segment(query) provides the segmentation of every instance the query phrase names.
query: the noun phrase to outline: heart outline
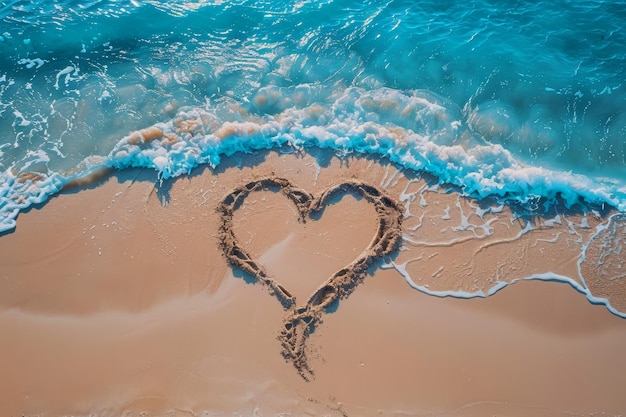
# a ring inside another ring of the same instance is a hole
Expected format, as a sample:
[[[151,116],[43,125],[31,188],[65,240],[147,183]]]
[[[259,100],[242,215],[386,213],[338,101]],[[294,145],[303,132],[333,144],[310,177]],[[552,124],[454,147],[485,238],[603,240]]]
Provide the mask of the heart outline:
[[[260,283],[269,289],[269,293],[277,298],[287,313],[283,321],[283,326],[278,337],[282,346],[282,356],[291,361],[298,372],[305,380],[309,380],[314,374],[308,363],[305,349],[307,338],[322,321],[322,314],[332,303],[348,297],[365,278],[370,267],[383,257],[392,254],[399,246],[402,234],[401,227],[403,212],[399,203],[384,193],[380,188],[355,179],[346,180],[326,189],[317,197],[293,185],[288,179],[276,177],[265,177],[247,183],[234,189],[219,203],[216,209],[222,220],[218,231],[219,245],[228,263],[255,277]],[[298,221],[303,223],[315,213],[322,213],[332,196],[339,193],[347,194],[353,192],[374,206],[378,217],[378,225],[376,233],[367,247],[355,260],[335,273],[318,287],[303,306],[297,306],[295,297],[284,287],[272,278],[262,265],[258,264],[239,243],[233,231],[233,215],[248,195],[254,192],[273,188],[277,189],[295,205],[298,212]]]

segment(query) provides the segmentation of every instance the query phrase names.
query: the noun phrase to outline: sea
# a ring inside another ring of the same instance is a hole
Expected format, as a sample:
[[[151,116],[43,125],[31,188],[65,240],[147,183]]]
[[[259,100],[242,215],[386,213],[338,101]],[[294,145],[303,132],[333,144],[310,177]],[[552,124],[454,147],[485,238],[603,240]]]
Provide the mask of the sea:
[[[288,148],[302,153],[321,148],[343,156],[365,156],[384,159],[408,170],[424,173],[475,198],[496,198],[512,202],[542,201],[626,210],[626,5],[620,1],[569,0],[531,1],[370,0],[260,1],[243,0],[185,1],[91,0],[6,0],[0,2],[0,233],[14,230],[19,213],[50,198],[74,180],[107,169],[142,167],[157,171],[161,181],[187,174],[198,165],[218,167],[223,159],[236,153]]]

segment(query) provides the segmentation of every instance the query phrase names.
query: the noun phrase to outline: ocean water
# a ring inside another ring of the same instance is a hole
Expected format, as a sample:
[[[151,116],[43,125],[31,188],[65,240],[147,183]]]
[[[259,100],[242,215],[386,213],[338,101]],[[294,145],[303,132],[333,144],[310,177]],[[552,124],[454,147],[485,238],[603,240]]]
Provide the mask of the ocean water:
[[[616,1],[393,1],[193,1],[9,0],[0,2],[0,232],[13,230],[18,213],[35,203],[43,203],[71,180],[107,168],[144,167],[157,170],[162,180],[181,175],[202,164],[217,167],[224,156],[263,149],[334,149],[338,155],[375,155],[402,166],[434,175],[440,182],[458,185],[468,195],[524,202],[534,200],[612,206],[623,212],[626,208],[626,5]]]

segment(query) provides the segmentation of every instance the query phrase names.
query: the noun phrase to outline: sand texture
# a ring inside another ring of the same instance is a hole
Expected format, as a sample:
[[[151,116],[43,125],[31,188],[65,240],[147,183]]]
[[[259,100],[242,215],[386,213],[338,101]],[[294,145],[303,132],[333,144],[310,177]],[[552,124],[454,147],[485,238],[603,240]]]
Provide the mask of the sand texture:
[[[618,316],[626,304],[622,265],[623,216],[609,211],[553,207],[547,215],[530,204],[511,206],[495,200],[475,200],[423,176],[368,159],[339,159],[325,153],[300,155],[271,152],[232,157],[217,169],[200,168],[187,177],[162,182],[151,172],[144,170],[119,171],[95,184],[81,183],[18,218],[16,231],[0,236],[0,416],[224,416],[228,415],[431,416],[616,416],[624,414],[626,320]],[[141,142],[158,136],[158,132],[144,132]]]
[[[228,262],[233,266],[241,269],[266,285],[288,313],[285,317],[284,324],[279,336],[283,349],[283,356],[291,360],[301,376],[307,381],[313,373],[306,360],[306,340],[319,324],[325,310],[338,301],[349,296],[357,285],[361,283],[374,263],[398,249],[401,238],[402,211],[398,202],[385,195],[378,187],[356,180],[345,181],[326,190],[317,198],[303,190],[294,187],[286,178],[269,177],[251,182],[237,188],[225,197],[217,208],[222,220],[219,232],[220,245]],[[374,206],[378,219],[378,226],[372,240],[364,252],[353,261],[332,275],[329,279],[322,283],[303,305],[299,305],[293,295],[269,275],[241,246],[233,230],[233,213],[251,192],[275,187],[286,196],[295,206],[298,212],[298,219],[304,223],[309,217],[320,213],[336,194],[352,192]]]

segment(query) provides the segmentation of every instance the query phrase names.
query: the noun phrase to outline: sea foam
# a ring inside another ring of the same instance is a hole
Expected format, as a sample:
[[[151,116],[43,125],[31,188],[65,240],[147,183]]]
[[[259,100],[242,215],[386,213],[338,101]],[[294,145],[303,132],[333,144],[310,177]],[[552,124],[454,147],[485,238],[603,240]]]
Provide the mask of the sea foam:
[[[7,170],[0,176],[0,199],[1,230],[5,231],[14,228],[17,213],[31,205],[41,203],[60,190],[69,182],[105,167],[118,168],[140,167],[156,169],[162,181],[188,173],[201,164],[218,167],[222,159],[238,152],[249,153],[261,150],[278,149],[285,146],[302,152],[314,147],[334,150],[340,156],[352,155],[385,158],[401,167],[434,175],[439,181],[459,186],[466,195],[478,198],[493,196],[506,200],[524,201],[532,198],[561,199],[570,206],[582,201],[595,204],[607,204],[622,210],[626,207],[626,196],[623,190],[585,176],[522,164],[503,145],[486,142],[468,128],[460,110],[430,92],[397,90],[386,88],[371,90],[353,87],[333,95],[331,103],[320,104],[306,94],[312,90],[308,85],[295,88],[267,88],[257,94],[254,105],[228,102],[214,108],[182,107],[172,119],[135,132],[121,139],[106,157],[89,157],[71,171],[64,173],[40,173],[30,170],[31,165],[45,162],[46,155],[40,152],[18,172]],[[258,107],[269,107],[276,109],[271,114],[258,112]]]

